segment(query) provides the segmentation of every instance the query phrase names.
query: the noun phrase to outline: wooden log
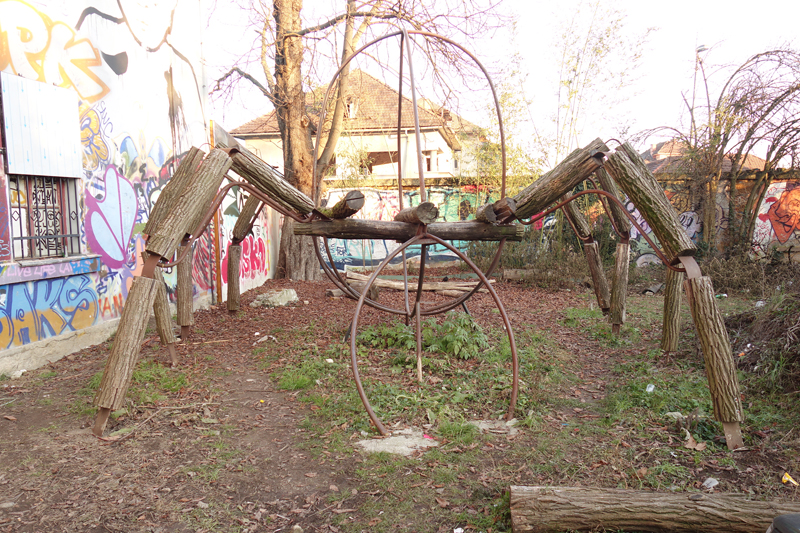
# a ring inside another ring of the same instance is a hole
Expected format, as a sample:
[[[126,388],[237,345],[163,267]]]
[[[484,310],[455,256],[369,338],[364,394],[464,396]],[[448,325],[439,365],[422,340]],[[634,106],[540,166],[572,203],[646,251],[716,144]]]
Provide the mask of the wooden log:
[[[514,197],[517,207],[516,216],[521,219],[529,217],[543,210],[548,206],[556,202],[558,198],[570,191],[587,178],[601,166],[604,155],[609,149],[600,139],[596,139],[584,148],[575,150],[553,169],[542,176]]]
[[[721,314],[716,304],[713,287],[710,277],[702,276],[688,279],[684,282],[687,298],[703,352],[706,371],[713,404],[714,417],[718,421],[739,423],[743,421],[741,399],[735,364],[727,331]],[[729,448],[735,449],[744,445],[739,434],[739,442],[728,442]]]
[[[342,219],[347,218],[357,213],[363,206],[365,202],[365,198],[362,192],[357,190],[351,190],[332,207],[321,207],[316,210],[330,219]]]
[[[493,224],[497,222],[497,218],[492,204],[485,204],[478,207],[476,210],[475,220],[479,222],[485,223],[489,223]]]
[[[191,181],[178,198],[172,201],[168,213],[158,227],[154,227],[146,244],[146,249],[149,253],[158,255],[162,257],[171,257],[185,236],[194,231],[200,219],[208,209],[211,201],[218,190],[226,172],[232,163],[224,151],[220,150],[213,150],[205,159],[198,170],[193,176]]]
[[[247,199],[238,216],[232,232],[232,242],[241,242],[247,235],[251,231],[256,214],[261,203],[259,199],[252,195],[250,195]]]
[[[306,195],[287,182],[280,173],[262,160],[249,152],[243,151],[233,147],[229,152],[232,160],[232,170],[255,187],[288,210],[303,215],[309,214],[314,208],[314,202]]]
[[[537,278],[537,271],[532,269],[503,269],[503,273],[502,276],[504,281],[531,281]]]
[[[423,282],[422,291],[454,290],[465,291],[471,291],[479,282],[466,281],[464,282]],[[398,290],[404,290],[404,282],[397,280],[390,280],[377,278],[373,285],[383,288]],[[368,280],[370,276],[362,275],[348,270],[346,278],[363,282]],[[417,281],[409,281],[408,286],[410,291],[415,292],[418,285]],[[482,288],[478,292],[488,292],[486,289]],[[494,284],[494,279],[489,281]]]
[[[395,215],[394,220],[400,222],[412,224],[429,224],[434,223],[439,213],[438,207],[434,204],[430,202],[423,202],[415,206],[408,207],[403,209]]]
[[[606,276],[603,268],[598,245],[595,241],[590,243],[584,243],[584,250],[592,279],[592,283],[599,307],[606,315],[611,305],[611,295]]]
[[[344,239],[376,239],[393,240],[402,242],[410,239],[416,235],[418,225],[394,221],[382,221],[351,219],[324,221],[315,221],[308,223],[294,223],[294,234]],[[431,223],[427,227],[427,232],[444,240],[460,240],[471,241],[475,240],[492,241],[498,241],[504,239],[511,241],[521,241],[524,234],[524,226],[518,224],[500,225],[493,225],[472,221]]]
[[[562,210],[576,233],[580,240],[584,241],[591,238],[591,228],[586,218],[580,210],[575,201],[571,201],[563,206]],[[560,198],[559,201],[565,201],[572,195],[569,193]]]
[[[684,274],[671,269],[667,269],[665,284],[663,288],[664,296],[664,302],[662,335],[660,347],[664,352],[673,352],[677,351],[678,343],[680,336],[680,328],[681,318],[680,314],[681,302],[681,296],[683,285]]]
[[[776,515],[800,512],[800,504],[793,502],[766,501],[754,500],[746,494],[660,493],[656,492],[605,488],[537,486],[510,486],[510,504],[512,528],[515,533],[559,533],[565,531],[628,531],[686,533],[695,533],[701,531],[723,531],[727,533],[758,533],[766,531]]]
[[[496,217],[502,223],[506,223],[516,217],[517,207],[516,201],[512,198],[506,197],[494,203],[492,207]]]
[[[676,264],[678,256],[695,256],[696,247],[680,222],[678,214],[667,198],[662,187],[658,183],[640,156],[629,144],[624,143],[609,158],[606,164],[606,168],[616,182],[634,204],[655,234],[665,254],[671,263]]]
[[[240,264],[242,248],[240,244],[230,244],[228,251],[227,276],[228,281],[227,290],[227,310],[230,312],[238,311],[240,302]]]
[[[161,269],[156,268],[154,272],[154,278],[158,283],[158,288],[153,306],[157,331],[162,345],[170,349],[171,362],[174,367],[178,364],[177,355],[173,346],[177,341],[174,331],[169,304],[165,281]]]
[[[626,319],[626,298],[627,294],[630,256],[629,244],[625,242],[617,244],[615,259],[615,269],[612,277],[611,300],[611,307],[610,312],[611,316],[612,330],[613,334],[618,334]]]
[[[199,148],[192,147],[183,158],[179,164],[174,174],[163,188],[160,193],[156,202],[151,209],[148,220],[142,233],[150,236],[159,227],[171,208],[174,201],[179,198],[192,180],[205,155]]]
[[[610,214],[614,221],[616,228],[620,233],[622,239],[628,239],[630,234],[631,223],[624,209],[613,201],[609,200],[605,203],[609,206]],[[623,200],[614,180],[605,168],[601,167],[595,171],[595,175],[598,179],[603,190],[611,194],[619,200]]]
[[[156,279],[135,276],[127,297],[116,334],[115,334],[110,354],[105,367],[99,388],[94,399],[94,404],[103,411],[98,413],[98,425],[96,422],[94,431],[96,435],[101,435],[105,427],[108,412],[121,408],[138,358],[141,344],[143,340],[150,312],[159,289],[159,283]]]
[[[190,249],[182,261],[177,264],[177,286],[176,290],[177,302],[177,323],[181,327],[182,337],[182,341],[186,342],[185,333],[187,332],[186,328],[193,325],[193,285],[192,276],[193,250]],[[181,246],[181,254],[185,246],[189,245],[185,244]]]

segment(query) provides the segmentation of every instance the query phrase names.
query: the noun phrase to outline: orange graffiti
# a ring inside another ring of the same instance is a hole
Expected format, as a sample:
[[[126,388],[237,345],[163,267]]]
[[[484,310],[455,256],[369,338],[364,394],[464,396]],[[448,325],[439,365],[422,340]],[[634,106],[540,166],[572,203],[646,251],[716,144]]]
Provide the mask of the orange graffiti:
[[[61,87],[74,88],[82,100],[92,103],[100,99],[109,92],[109,88],[91,69],[101,65],[100,53],[87,38],[77,38],[75,31],[65,23],[51,20],[48,16],[21,0],[0,0],[0,70],[5,71],[9,70],[26,78],[57,85]]]
[[[779,200],[772,205],[768,212],[768,216],[771,223],[777,239],[782,244],[787,242],[795,230],[800,230],[800,188],[784,191]]]

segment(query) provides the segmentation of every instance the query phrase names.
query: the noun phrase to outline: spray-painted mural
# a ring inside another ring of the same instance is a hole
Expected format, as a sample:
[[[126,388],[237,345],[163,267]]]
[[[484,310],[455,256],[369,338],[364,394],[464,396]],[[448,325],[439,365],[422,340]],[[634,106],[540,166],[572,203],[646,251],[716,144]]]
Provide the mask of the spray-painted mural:
[[[779,182],[773,184],[768,188],[759,212],[754,235],[754,239],[759,253],[765,253],[772,247],[789,255],[793,260],[800,260],[800,182]]]
[[[83,149],[83,178],[78,185],[80,254],[74,257],[23,261],[14,257],[14,208],[27,200],[18,194],[8,202],[9,175],[0,174],[0,349],[23,345],[119,317],[134,276],[141,272],[144,238],[141,232],[160,193],[188,149],[194,145],[208,150],[209,136],[199,30],[202,26],[200,0],[166,0],[159,2],[136,0],[38,1],[0,0],[0,71],[73,91],[77,96],[75,119]],[[262,282],[272,271],[274,263],[268,251],[278,229],[271,211],[262,213],[246,243],[247,253],[242,262],[242,276],[252,285]],[[212,227],[194,246],[193,280],[196,305],[210,302],[218,288],[214,231]],[[240,194],[229,193],[220,209],[222,223],[218,233],[224,251],[241,204]],[[174,299],[175,272],[165,271],[169,295]]]

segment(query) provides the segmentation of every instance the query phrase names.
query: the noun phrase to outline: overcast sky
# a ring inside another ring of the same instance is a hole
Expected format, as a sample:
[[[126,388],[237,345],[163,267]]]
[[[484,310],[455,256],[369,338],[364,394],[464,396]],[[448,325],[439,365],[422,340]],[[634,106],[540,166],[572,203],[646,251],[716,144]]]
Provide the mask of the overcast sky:
[[[625,93],[627,100],[618,104],[613,111],[628,122],[633,131],[665,125],[678,126],[682,108],[681,92],[690,93],[695,63],[695,50],[702,45],[710,49],[700,54],[711,80],[712,94],[715,80],[723,81],[724,70],[717,72],[715,65],[739,65],[754,54],[788,42],[798,45],[797,33],[800,26],[800,3],[796,0],[761,0],[757,2],[738,0],[672,0],[668,2],[647,2],[640,0],[614,0],[612,4],[625,15],[625,32],[635,35],[654,27],[644,51],[644,58],[638,70],[639,82]],[[546,122],[552,115],[557,85],[558,59],[556,45],[562,24],[581,3],[577,0],[506,0],[506,8],[518,15],[518,28],[512,43],[510,31],[496,36],[475,54],[494,65],[511,51],[518,50],[523,58],[522,66],[530,75],[525,87],[526,97],[533,101],[529,114],[535,122]],[[246,50],[252,38],[244,28],[244,20],[230,0],[217,0],[214,19],[206,30],[204,44],[209,76],[214,76],[220,67]],[[271,110],[264,98],[251,90],[237,96],[227,105],[212,104],[212,115],[228,130]],[[607,138],[615,134],[610,120],[597,120],[589,113],[580,143],[584,143],[596,137]],[[306,9],[336,3],[331,0],[305,0]],[[479,115],[466,117],[485,122]]]

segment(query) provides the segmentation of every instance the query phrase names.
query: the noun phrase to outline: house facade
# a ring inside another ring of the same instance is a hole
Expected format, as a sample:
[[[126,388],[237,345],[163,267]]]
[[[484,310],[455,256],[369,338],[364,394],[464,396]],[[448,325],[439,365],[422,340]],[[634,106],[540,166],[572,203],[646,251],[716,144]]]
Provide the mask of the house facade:
[[[134,276],[141,272],[145,237],[140,233],[159,194],[183,156],[193,144],[206,150],[214,143],[214,129],[208,113],[200,33],[203,24],[200,0],[166,0],[158,3],[141,0],[107,0],[43,1],[0,0],[0,96],[2,108],[2,146],[0,170],[0,375],[33,368],[107,338],[114,331]],[[224,267],[228,238],[243,200],[232,192],[222,204],[213,227],[195,244],[193,270],[195,307],[204,306],[225,295]],[[243,289],[264,280],[274,268],[267,250],[278,229],[272,214],[265,213],[243,247]],[[169,296],[174,299],[175,272],[165,271]]]

